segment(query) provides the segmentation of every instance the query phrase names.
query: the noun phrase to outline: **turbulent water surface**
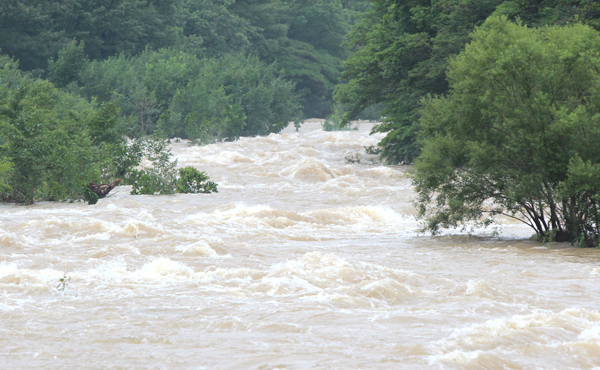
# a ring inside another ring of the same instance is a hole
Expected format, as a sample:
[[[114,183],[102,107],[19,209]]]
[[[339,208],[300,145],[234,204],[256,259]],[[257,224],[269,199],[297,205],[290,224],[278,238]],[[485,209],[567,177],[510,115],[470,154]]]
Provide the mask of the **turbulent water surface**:
[[[0,205],[0,369],[503,369],[590,369],[600,367],[599,251],[561,245],[542,246],[529,238],[533,232],[518,224],[506,222],[499,237],[488,231],[469,236],[456,232],[437,237],[418,235],[412,202],[413,193],[404,167],[379,165],[363,149],[378,142],[381,136],[368,136],[370,125],[363,123],[359,132],[323,132],[319,123],[309,122],[297,133],[292,127],[279,134],[193,148],[182,143],[172,145],[180,166],[193,166],[206,171],[219,185],[219,194],[159,196],[131,196],[129,187],[119,187],[95,206],[79,203],[42,203],[31,206]]]

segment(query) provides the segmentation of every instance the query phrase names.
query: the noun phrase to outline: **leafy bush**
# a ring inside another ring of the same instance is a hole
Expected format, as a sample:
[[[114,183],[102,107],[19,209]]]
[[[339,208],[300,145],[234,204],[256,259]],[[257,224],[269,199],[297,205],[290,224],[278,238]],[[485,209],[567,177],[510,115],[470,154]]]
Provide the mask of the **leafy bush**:
[[[62,88],[74,82],[81,83],[81,79],[84,71],[87,66],[87,60],[85,52],[85,46],[83,42],[72,41],[72,42],[58,52],[58,57],[56,61],[51,59],[48,66],[49,76],[49,80],[54,83],[57,87]]]
[[[83,194],[83,199],[90,204],[95,204],[99,197],[85,186],[91,182],[111,181],[119,177],[124,183],[133,185],[132,194],[174,194],[178,188],[176,162],[170,162],[171,153],[164,140],[144,137],[129,139],[123,137],[121,111],[118,102],[107,102],[100,106],[86,101],[80,97],[57,89],[49,81],[35,80],[21,74],[12,60],[0,57],[0,196],[6,201],[29,204],[37,200],[61,201],[79,199]],[[194,191],[199,186],[204,186],[207,191],[216,191],[216,186],[213,182],[197,184],[192,181]],[[149,161],[149,168],[139,167]]]
[[[159,194],[192,193],[206,193],[217,192],[217,184],[211,181],[206,173],[189,166],[184,168],[176,169],[177,161],[170,162],[171,151],[163,139],[137,139],[143,143],[137,145],[142,149],[139,152],[142,158],[150,162],[152,166],[139,169],[134,169],[130,171],[127,183],[133,184],[132,195],[144,194],[149,195]]]
[[[353,127],[351,123],[343,121],[343,115],[340,109],[336,106],[333,113],[329,115],[325,121],[322,124],[323,131],[351,131],[358,130],[358,126]]]
[[[89,204],[92,205],[97,203],[99,199],[99,197],[95,192],[90,189],[86,187],[85,187],[83,191],[83,200]]]
[[[355,119],[363,111],[376,104],[381,104],[380,115],[385,116],[381,123],[373,127],[372,132],[387,133],[378,145],[382,149],[381,158],[390,164],[410,163],[418,156],[420,148],[416,135],[421,98],[430,94],[445,94],[448,90],[445,72],[450,58],[463,50],[476,26],[481,25],[503,0],[452,0],[422,1],[376,0],[370,2],[372,6],[348,35],[347,46],[353,53],[344,63],[345,70],[340,77],[348,82],[337,86],[335,94],[336,101],[345,104],[349,111],[345,120]],[[547,9],[553,6],[534,7],[525,2],[529,8]],[[510,1],[505,3],[521,3]]]
[[[151,167],[131,170],[128,181],[133,187],[131,195],[142,194],[146,194],[150,195],[157,194],[175,194],[177,187],[177,171],[176,169],[177,161],[170,162],[171,153],[165,140],[147,139],[143,139],[141,147],[140,155],[151,163]]]
[[[217,184],[209,180],[208,175],[203,171],[199,171],[195,168],[189,166],[184,168],[179,168],[179,178],[177,181],[177,193],[206,193],[217,192]]]

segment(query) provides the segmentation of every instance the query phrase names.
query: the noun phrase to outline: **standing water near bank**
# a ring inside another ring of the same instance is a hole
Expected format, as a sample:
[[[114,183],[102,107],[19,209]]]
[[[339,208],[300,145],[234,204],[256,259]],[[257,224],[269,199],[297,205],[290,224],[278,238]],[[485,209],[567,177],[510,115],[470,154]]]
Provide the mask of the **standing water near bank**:
[[[376,144],[383,136],[369,136],[370,124],[362,123],[359,131],[323,132],[319,122],[306,122],[298,133],[291,126],[282,133],[199,147],[176,142],[172,147],[181,167],[193,166],[208,173],[219,186],[219,194],[180,194],[169,196],[129,195],[130,187],[119,187],[93,207],[83,203],[41,203],[30,206],[0,205],[0,367],[62,369],[87,368],[244,369],[437,369],[441,368],[582,369],[600,367],[599,256],[597,249],[576,249],[567,244],[542,245],[530,239],[532,231],[526,226],[506,220],[499,236],[488,230],[470,236],[454,232],[436,237],[418,235],[411,186],[403,166],[382,166],[364,152],[364,147]]]

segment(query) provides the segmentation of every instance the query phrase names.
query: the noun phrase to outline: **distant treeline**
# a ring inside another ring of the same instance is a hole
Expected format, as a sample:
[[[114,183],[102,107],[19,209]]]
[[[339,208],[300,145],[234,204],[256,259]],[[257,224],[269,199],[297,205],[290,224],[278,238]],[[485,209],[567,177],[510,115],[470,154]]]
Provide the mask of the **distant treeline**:
[[[61,51],[75,43],[82,46],[82,54],[68,56],[72,59],[62,61],[65,74],[73,62],[75,75],[84,57],[93,63],[115,58],[119,60],[136,60],[144,52],[143,58],[150,58],[151,51],[160,51],[162,58],[172,58],[185,52],[185,58],[209,59],[216,57],[221,58],[229,54],[250,56],[267,65],[275,63],[275,75],[293,83],[304,117],[323,117],[331,112],[333,88],[339,83],[341,63],[348,55],[347,49],[342,45],[345,35],[356,21],[358,16],[371,5],[368,1],[358,0],[108,0],[6,0],[0,2],[0,52],[19,61],[19,67],[37,77],[47,77],[51,67]],[[61,76],[63,83],[75,81],[90,85],[84,74],[79,76]],[[113,60],[105,68],[94,65],[95,69],[117,67],[119,62]],[[153,116],[157,119],[164,109],[164,105],[156,108]],[[235,67],[230,57],[226,67]],[[191,66],[187,73],[194,73]]]

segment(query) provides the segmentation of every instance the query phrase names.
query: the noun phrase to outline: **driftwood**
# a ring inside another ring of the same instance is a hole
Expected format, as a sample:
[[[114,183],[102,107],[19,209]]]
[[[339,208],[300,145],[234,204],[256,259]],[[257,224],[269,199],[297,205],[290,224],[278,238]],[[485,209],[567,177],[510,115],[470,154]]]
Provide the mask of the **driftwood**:
[[[96,184],[93,182],[87,185],[88,188],[98,195],[98,198],[102,198],[106,197],[111,190],[119,184],[121,180],[119,179],[116,180],[109,184]]]

